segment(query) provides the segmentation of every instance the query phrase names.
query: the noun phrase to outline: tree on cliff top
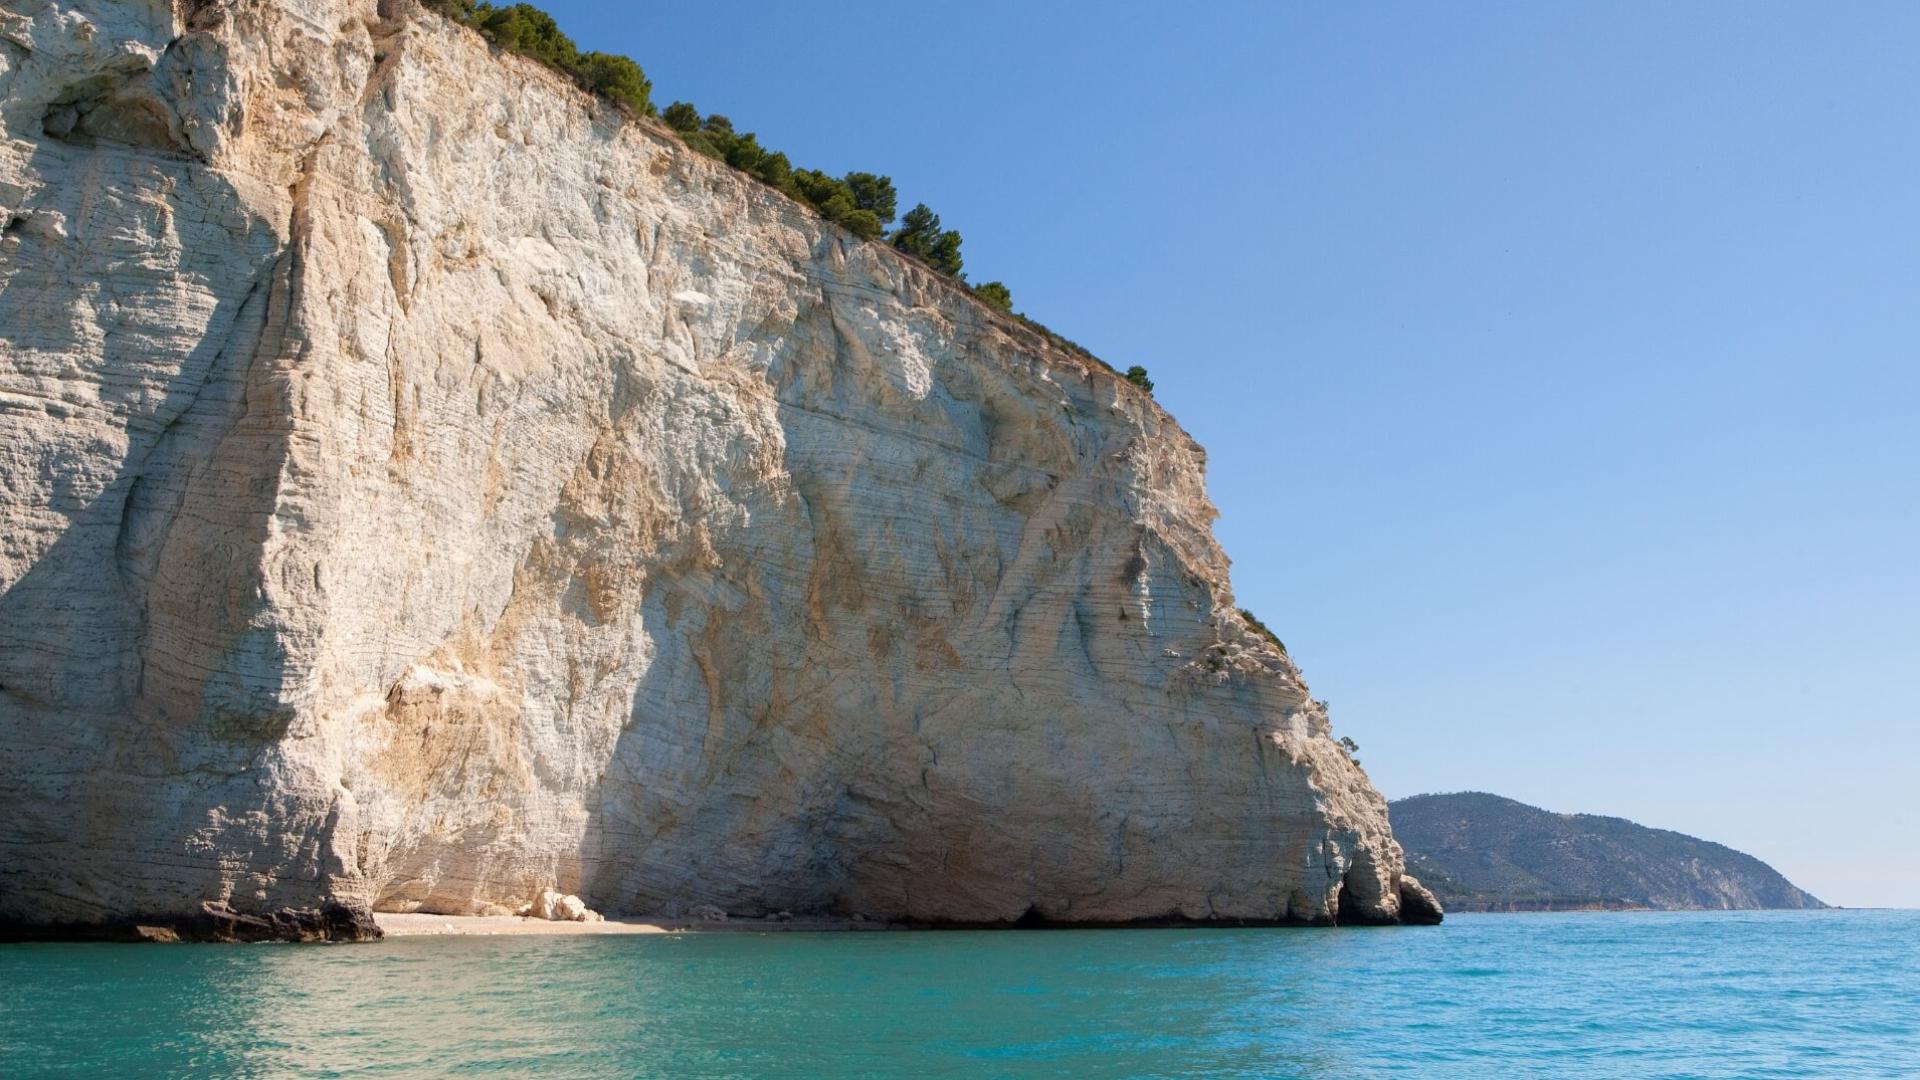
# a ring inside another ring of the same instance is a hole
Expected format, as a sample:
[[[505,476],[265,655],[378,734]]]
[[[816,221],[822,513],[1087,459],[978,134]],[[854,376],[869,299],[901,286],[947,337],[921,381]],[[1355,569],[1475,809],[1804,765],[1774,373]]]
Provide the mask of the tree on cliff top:
[[[595,51],[582,54],[573,40],[561,30],[551,15],[525,2],[502,7],[473,0],[427,0],[427,7],[456,22],[474,28],[496,46],[540,62],[571,77],[579,86],[641,114],[652,114],[651,85],[639,65],[626,56]]]
[[[551,15],[529,4],[519,3],[502,7],[481,3],[474,10],[469,22],[492,42],[507,50],[535,59],[569,73],[577,71],[580,57],[577,46],[559,27]]]
[[[897,214],[897,197],[891,178],[858,171],[846,174],[844,181],[850,190],[857,208],[872,213],[881,225],[892,224]]]
[[[962,238],[958,230],[942,230],[940,218],[925,203],[919,203],[903,217],[901,226],[889,237],[893,246],[922,260],[941,273],[964,280],[961,252]]]
[[[652,111],[650,99],[651,84],[639,66],[628,57],[595,51],[581,55],[577,75],[587,88],[622,104],[637,113],[646,114]]]

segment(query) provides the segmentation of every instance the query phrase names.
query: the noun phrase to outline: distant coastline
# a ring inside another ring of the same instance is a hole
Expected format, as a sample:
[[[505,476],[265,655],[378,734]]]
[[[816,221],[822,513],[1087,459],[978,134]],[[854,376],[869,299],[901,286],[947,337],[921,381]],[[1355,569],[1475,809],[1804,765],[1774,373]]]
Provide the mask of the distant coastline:
[[[1410,867],[1452,912],[1673,911],[1728,911],[1774,909],[1817,909],[1827,906],[1757,858],[1710,841],[1609,816],[1555,813],[1486,792],[1419,795],[1390,803],[1391,820]]]

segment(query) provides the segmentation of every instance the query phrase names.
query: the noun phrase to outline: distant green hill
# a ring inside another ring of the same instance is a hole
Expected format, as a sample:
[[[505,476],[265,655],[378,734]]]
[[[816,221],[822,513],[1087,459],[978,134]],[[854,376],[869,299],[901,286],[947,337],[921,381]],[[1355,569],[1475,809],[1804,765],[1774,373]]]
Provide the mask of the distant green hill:
[[[1826,907],[1760,860],[1725,846],[1671,831],[1648,828],[1620,818],[1581,814],[1558,814],[1485,792],[1415,796],[1390,803],[1392,829],[1406,852],[1409,870],[1437,894],[1449,911],[1560,910],[1587,908],[1698,910]]]

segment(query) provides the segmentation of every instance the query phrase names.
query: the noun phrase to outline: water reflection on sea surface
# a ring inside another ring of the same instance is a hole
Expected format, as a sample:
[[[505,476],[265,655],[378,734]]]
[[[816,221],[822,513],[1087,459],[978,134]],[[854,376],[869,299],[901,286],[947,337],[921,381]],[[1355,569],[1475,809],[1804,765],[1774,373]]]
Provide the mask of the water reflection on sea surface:
[[[0,946],[0,1073],[309,1076],[518,1075],[708,1077],[984,1076],[1039,1077],[1478,1075],[1619,1076],[1909,1075],[1920,1071],[1920,913],[1821,912],[1705,915],[1462,916],[1437,929],[661,935],[620,937],[404,939],[366,946]]]

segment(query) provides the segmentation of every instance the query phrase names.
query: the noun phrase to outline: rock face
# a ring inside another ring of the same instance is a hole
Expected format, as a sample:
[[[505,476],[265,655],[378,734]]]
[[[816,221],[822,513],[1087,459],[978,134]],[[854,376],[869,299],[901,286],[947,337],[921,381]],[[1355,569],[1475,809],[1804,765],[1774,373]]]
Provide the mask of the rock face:
[[[1480,911],[1647,908],[1667,910],[1706,910],[1826,907],[1760,860],[1724,846],[1671,831],[1648,828],[1620,818],[1581,814],[1557,814],[1488,793],[1413,796],[1389,804],[1395,830],[1406,846],[1407,859],[1450,909]]]
[[[347,909],[451,913],[520,909],[546,888],[624,914],[823,912],[932,923],[1199,920],[1385,922],[1439,914],[1403,869],[1380,796],[1340,750],[1290,659],[1235,615],[1203,485],[1204,452],[1152,401],[1104,368],[984,308],[941,277],[827,225],[805,209],[407,2],[360,0],[24,0],[0,10],[0,921],[43,926]]]

